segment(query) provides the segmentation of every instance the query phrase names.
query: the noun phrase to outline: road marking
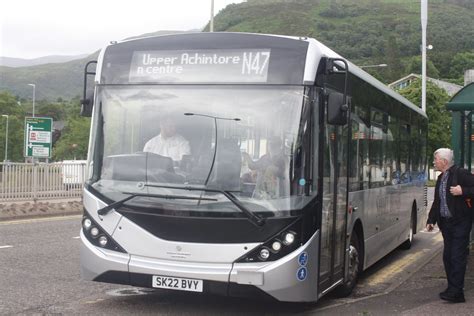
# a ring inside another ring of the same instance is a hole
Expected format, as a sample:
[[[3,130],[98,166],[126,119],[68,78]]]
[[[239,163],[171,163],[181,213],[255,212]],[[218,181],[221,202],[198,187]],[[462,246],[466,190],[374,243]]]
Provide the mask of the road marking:
[[[80,236],[75,236],[77,237],[71,237],[74,239],[80,239]]]
[[[102,299],[101,298],[94,300],[90,301],[86,301],[82,303],[84,304],[93,304],[101,302],[105,300],[106,299]]]
[[[397,275],[401,273],[406,273],[405,268],[406,268],[418,260],[425,255],[426,251],[425,250],[421,250],[393,263],[383,268],[383,269],[367,278],[365,284],[369,286],[374,286],[385,283],[389,280],[393,278]]]
[[[374,274],[367,278],[364,284],[367,284],[369,286],[374,286],[385,283],[387,280],[392,279],[399,274],[406,273],[405,269],[407,268],[415,262],[416,262],[427,254],[433,252],[433,248],[427,249],[425,248],[406,256],[403,258],[391,264]],[[430,239],[432,246],[439,245],[442,240],[442,234],[438,234]]]
[[[14,247],[11,245],[7,245],[3,246],[0,246],[0,249],[10,248]]]
[[[55,221],[67,220],[72,219],[78,219],[82,218],[82,215],[70,215],[68,216],[61,216],[42,218],[38,218],[28,219],[16,220],[0,222],[0,225],[21,224],[30,223],[42,222]]]

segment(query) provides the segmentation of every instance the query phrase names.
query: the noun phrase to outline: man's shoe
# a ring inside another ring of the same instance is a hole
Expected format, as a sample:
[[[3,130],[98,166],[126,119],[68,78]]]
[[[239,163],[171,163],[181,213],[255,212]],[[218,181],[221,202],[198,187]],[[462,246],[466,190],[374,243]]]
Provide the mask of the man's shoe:
[[[443,298],[441,296],[446,294],[447,293],[448,293],[449,288],[446,288],[445,290],[439,293],[440,298]]]
[[[440,298],[447,301],[455,303],[460,303],[465,302],[465,298],[463,293],[454,294],[449,292],[443,293],[444,292],[440,293]]]

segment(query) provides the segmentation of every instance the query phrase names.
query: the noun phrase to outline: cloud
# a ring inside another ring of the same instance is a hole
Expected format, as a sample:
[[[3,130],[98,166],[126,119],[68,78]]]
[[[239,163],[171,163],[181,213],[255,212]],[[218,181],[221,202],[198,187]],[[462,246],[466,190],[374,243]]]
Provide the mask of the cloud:
[[[96,0],[67,1],[61,0],[16,0],[14,1],[3,1],[0,13],[0,56],[23,58],[35,58],[47,55],[70,55],[91,53],[102,47],[110,41],[162,30],[181,30],[200,29],[208,23],[210,15],[210,6],[211,0],[161,0],[157,1],[141,0],[128,1]],[[230,3],[238,3],[244,0],[215,0],[215,13]]]

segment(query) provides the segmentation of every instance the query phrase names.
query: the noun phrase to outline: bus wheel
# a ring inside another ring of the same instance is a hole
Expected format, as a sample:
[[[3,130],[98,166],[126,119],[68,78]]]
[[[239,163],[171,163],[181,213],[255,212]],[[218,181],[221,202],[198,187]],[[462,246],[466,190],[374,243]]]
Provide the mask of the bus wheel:
[[[414,235],[416,228],[415,218],[415,214],[412,210],[412,214],[411,216],[409,233],[406,241],[401,244],[400,247],[401,249],[406,250],[410,249],[413,243]]]
[[[348,274],[345,282],[336,289],[336,295],[340,297],[345,297],[350,295],[357,282],[361,269],[361,260],[360,255],[361,255],[359,238],[356,232],[353,230],[351,238],[349,249],[348,266]]]

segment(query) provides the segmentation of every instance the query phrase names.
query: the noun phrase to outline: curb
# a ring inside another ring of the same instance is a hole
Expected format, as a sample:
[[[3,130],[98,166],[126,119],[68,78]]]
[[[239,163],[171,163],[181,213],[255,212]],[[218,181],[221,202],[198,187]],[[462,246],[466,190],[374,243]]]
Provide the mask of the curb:
[[[36,218],[65,216],[74,215],[78,215],[83,213],[83,207],[82,200],[77,198],[70,199],[44,200],[30,201],[32,200],[6,202],[0,203],[0,222],[7,221]]]

